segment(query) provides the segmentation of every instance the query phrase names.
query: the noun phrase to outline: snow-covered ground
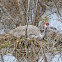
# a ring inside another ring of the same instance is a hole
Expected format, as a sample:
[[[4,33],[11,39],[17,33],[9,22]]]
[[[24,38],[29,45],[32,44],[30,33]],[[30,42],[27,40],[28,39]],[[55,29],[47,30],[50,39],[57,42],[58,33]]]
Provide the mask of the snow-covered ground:
[[[8,54],[3,56],[4,62],[17,62],[17,60],[12,54]]]
[[[47,59],[48,62],[62,62],[62,54],[58,54],[54,56],[51,55],[53,54],[48,53],[50,54],[46,55]],[[41,57],[38,62],[44,62],[43,58]]]
[[[62,54],[60,55],[55,55],[51,62],[62,62]]]
[[[47,61],[50,62],[62,62],[62,54],[58,54],[54,56],[50,53],[46,53]],[[8,54],[3,56],[4,62],[17,62],[17,60],[12,54]],[[38,62],[44,62],[43,58],[41,56]],[[0,58],[0,62],[3,61],[1,59],[1,55]]]

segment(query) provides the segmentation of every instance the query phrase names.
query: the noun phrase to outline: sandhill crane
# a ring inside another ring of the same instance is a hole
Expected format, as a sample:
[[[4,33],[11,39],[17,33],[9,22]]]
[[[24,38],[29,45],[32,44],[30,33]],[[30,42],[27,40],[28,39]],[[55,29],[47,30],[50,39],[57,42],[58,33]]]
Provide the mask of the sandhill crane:
[[[39,39],[37,38],[42,39],[45,37],[49,23],[47,22],[46,21],[44,31],[41,35],[40,29],[37,27],[32,25],[28,25],[27,34],[29,38]],[[13,35],[17,37],[25,36],[26,26],[27,25],[23,26],[20,26],[10,31],[9,34]]]

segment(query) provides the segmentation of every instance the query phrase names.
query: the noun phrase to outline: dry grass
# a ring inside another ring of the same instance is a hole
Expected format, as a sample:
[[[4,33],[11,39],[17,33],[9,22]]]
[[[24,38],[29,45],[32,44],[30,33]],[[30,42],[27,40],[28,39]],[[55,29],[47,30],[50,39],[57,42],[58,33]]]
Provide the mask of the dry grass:
[[[54,47],[53,45],[55,41],[56,42],[57,41],[51,40],[52,38],[48,37],[46,38],[45,36],[45,40],[39,40],[41,41],[37,40],[29,39],[30,40],[26,41],[24,36],[20,38],[17,38],[11,35],[0,35],[0,52],[3,52],[3,54],[11,53],[20,61],[21,58],[22,62],[24,62],[25,59],[26,60],[28,61],[29,59],[29,62],[32,62],[30,61],[34,62],[38,61],[39,56],[41,56],[45,53],[54,53],[58,52],[62,53],[62,43],[60,42],[56,43]],[[61,37],[62,37],[62,36],[58,37],[57,39]],[[53,38],[55,39],[56,39],[57,35],[56,37]],[[61,40],[60,38],[59,40]],[[52,41],[52,42],[51,43],[51,41]],[[34,59],[35,59],[35,60],[34,61]],[[24,60],[23,60],[23,59],[24,59]]]

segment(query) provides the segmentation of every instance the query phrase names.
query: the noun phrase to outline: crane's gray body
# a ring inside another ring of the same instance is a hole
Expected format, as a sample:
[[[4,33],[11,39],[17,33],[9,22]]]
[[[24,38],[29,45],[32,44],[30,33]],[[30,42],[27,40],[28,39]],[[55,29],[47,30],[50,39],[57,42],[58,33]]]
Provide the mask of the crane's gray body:
[[[32,25],[28,25],[27,33],[28,37],[32,38],[36,38],[34,39],[39,38],[41,39],[45,36],[46,32],[46,28],[44,31],[42,35],[41,34],[40,29],[37,27]],[[10,31],[9,33],[17,37],[25,36],[26,26],[27,25],[23,26],[20,26]]]

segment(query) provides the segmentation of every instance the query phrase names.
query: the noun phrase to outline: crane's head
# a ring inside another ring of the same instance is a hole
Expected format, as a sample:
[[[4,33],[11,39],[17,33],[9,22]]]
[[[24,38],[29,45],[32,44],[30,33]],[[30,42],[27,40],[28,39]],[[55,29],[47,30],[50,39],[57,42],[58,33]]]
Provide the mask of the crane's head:
[[[46,29],[49,25],[49,23],[47,21],[45,24]]]

